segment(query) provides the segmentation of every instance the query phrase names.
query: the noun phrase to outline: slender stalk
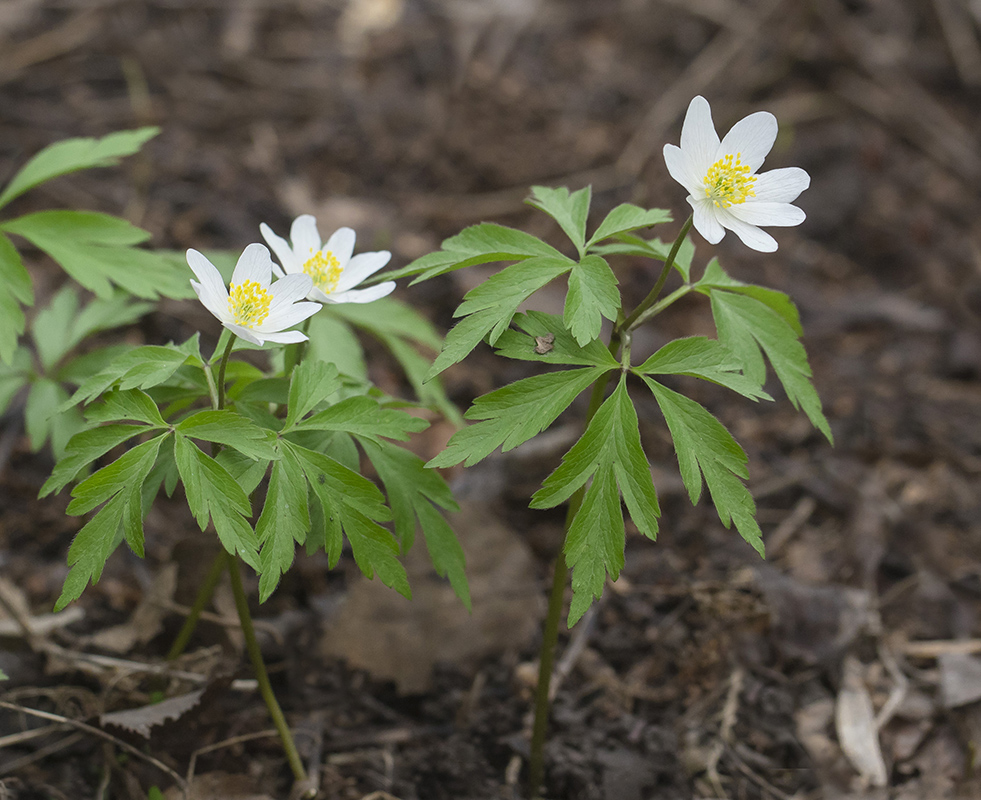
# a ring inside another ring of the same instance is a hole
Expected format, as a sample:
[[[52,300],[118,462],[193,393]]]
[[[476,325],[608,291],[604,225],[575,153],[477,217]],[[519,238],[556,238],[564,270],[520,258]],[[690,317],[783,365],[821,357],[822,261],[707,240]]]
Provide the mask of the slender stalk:
[[[225,407],[225,378],[227,363],[236,337],[233,333],[229,338],[219,364],[219,368],[217,382],[217,403],[216,408],[220,410]]]
[[[202,611],[213,595],[219,579],[225,568],[226,563],[223,550],[216,557],[196,596],[190,612],[186,618],[166,657],[168,661],[173,661],[184,651],[199,621]]]
[[[695,288],[692,284],[685,284],[649,308],[638,317],[631,327],[631,330],[636,328],[688,294]]]
[[[640,317],[656,302],[669,276],[680,248],[692,226],[694,215],[690,215],[682,227],[666,259],[661,273],[656,283],[647,296],[625,320],[622,325],[617,326],[617,330],[629,330],[636,326]]]
[[[244,637],[246,646],[261,695],[266,704],[274,725],[280,737],[292,771],[297,782],[306,782],[307,776],[284,715],[273,692],[257,640],[244,588],[237,557],[225,551],[226,562],[229,572],[234,598]]]
[[[544,750],[550,706],[550,686],[568,573],[568,567],[562,552],[556,557],[553,569],[553,580],[543,632],[529,761],[528,794],[532,800],[538,800],[544,777]],[[661,274],[651,291],[629,316],[619,318],[611,335],[609,350],[614,357],[622,350],[620,359],[623,371],[630,368],[631,330],[690,291],[690,286],[683,287],[655,306],[657,300],[669,276],[680,248],[692,226],[694,216],[690,216],[683,225],[665,261]],[[584,427],[588,427],[602,403],[611,373],[607,372],[594,383]],[[563,543],[567,538],[572,522],[582,503],[586,489],[584,485],[571,496],[565,521]]]
[[[543,632],[532,734],[530,745],[528,788],[528,797],[537,800],[544,777],[544,752],[550,707],[550,685],[554,664],[561,616],[569,567],[561,550],[556,556],[553,567],[553,580]],[[594,383],[584,427],[587,427],[602,403],[611,372],[602,376]],[[564,526],[563,542],[567,539],[572,522],[582,503],[586,490],[584,485],[574,493],[570,499]],[[612,353],[619,349],[619,336],[613,335],[610,347]]]

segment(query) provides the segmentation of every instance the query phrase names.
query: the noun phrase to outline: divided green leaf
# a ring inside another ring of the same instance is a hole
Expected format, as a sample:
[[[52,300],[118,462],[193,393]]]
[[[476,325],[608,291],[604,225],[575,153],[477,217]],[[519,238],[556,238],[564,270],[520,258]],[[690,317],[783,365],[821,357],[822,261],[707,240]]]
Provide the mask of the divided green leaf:
[[[580,439],[564,456],[561,464],[546,480],[532,499],[531,508],[551,508],[567,500],[592,478],[570,527],[565,546],[566,560],[573,572],[572,582],[574,594],[568,624],[575,624],[596,597],[601,596],[607,571],[615,579],[623,566],[625,534],[620,499],[621,494],[637,528],[649,538],[655,538],[660,510],[648,462],[642,447],[636,411],[628,395],[624,375],[613,393],[601,406]]]
[[[591,187],[586,187],[571,194],[567,187],[552,188],[541,186],[532,186],[532,195],[526,202],[551,216],[560,226],[573,243],[581,258],[585,252],[585,232],[591,197]]]
[[[283,446],[279,459],[273,465],[264,505],[256,526],[255,532],[261,544],[260,557],[261,573],[259,587],[260,602],[264,602],[277,586],[281,576],[288,570],[294,560],[296,543],[302,543],[311,525],[307,501],[306,481],[300,463],[289,447]]]
[[[550,425],[571,404],[573,400],[607,371],[607,367],[590,367],[542,374],[520,380],[478,398],[464,416],[468,419],[479,421],[456,432],[443,450],[428,463],[428,467],[447,467],[462,462],[468,467],[483,459],[499,447],[505,452],[532,438]]]
[[[586,366],[601,366],[610,369],[620,369],[620,364],[600,341],[593,340],[582,346],[574,339],[561,317],[537,311],[530,311],[525,314],[516,314],[512,321],[517,330],[509,329],[500,336],[495,345],[499,355],[513,359],[556,364]]]
[[[612,209],[596,230],[585,246],[587,250],[597,243],[606,239],[623,235],[632,231],[671,221],[672,217],[669,211],[662,209],[644,209],[628,203],[624,203]]]
[[[621,304],[617,278],[605,260],[598,255],[587,255],[571,269],[563,319],[564,323],[581,347],[599,337],[603,317],[611,321],[615,320]]]
[[[660,349],[642,364],[631,371],[639,375],[663,375],[667,374],[686,375],[703,379],[727,387],[752,400],[764,399],[772,400],[759,384],[742,374],[742,362],[717,341],[701,337],[688,337],[670,342]]]
[[[703,474],[720,519],[727,529],[733,521],[744,539],[763,555],[762,534],[755,519],[756,507],[751,494],[742,481],[748,479],[747,456],[723,425],[700,404],[658,383],[647,376],[642,377],[653,393],[663,413],[673,440],[682,478],[694,505],[701,496]]]

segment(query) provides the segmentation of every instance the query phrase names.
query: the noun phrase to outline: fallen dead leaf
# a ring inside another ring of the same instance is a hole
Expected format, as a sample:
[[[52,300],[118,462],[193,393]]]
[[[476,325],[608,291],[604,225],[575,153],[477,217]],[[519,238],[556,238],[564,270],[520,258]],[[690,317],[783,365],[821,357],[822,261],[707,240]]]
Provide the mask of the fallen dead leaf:
[[[233,775],[222,772],[212,772],[195,776],[190,785],[187,800],[274,800],[270,795],[255,793],[255,780],[247,775]],[[182,800],[182,795],[178,787],[172,787],[164,793],[165,800]]]
[[[862,678],[862,664],[853,657],[846,657],[844,664],[843,683],[838,695],[835,708],[835,726],[841,748],[847,758],[867,783],[875,788],[887,785],[887,774],[875,723],[875,715],[871,698]]]
[[[938,663],[940,670],[940,684],[942,701],[945,708],[950,709],[969,704],[981,699],[981,659],[974,656],[962,653],[951,652],[938,655]]]
[[[353,667],[364,669],[377,678],[394,680],[402,693],[420,693],[429,687],[433,665],[443,662],[471,670],[482,656],[521,647],[537,629],[543,612],[543,600],[531,553],[524,541],[498,519],[485,503],[471,501],[449,519],[465,550],[474,612],[469,615],[446,581],[434,574],[424,543],[418,542],[404,561],[414,596],[410,602],[377,581],[355,580],[339,610],[328,621],[321,647],[324,657],[342,657]]]

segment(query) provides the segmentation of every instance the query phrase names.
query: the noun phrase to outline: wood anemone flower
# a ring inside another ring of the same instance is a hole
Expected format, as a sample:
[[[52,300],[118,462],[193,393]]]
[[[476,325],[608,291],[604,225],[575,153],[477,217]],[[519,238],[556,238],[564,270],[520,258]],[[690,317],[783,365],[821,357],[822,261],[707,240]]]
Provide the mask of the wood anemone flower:
[[[263,237],[277,256],[282,266],[282,271],[274,264],[277,274],[307,274],[312,280],[312,288],[306,298],[323,303],[368,303],[390,294],[396,286],[392,280],[359,290],[353,288],[387,264],[392,255],[387,251],[370,252],[353,255],[356,235],[352,228],[341,227],[323,245],[314,216],[302,215],[293,221],[290,232],[291,244],[276,234],[264,223],[259,227]]]
[[[761,174],[757,173],[775,142],[778,127],[776,118],[768,112],[754,113],[737,122],[720,142],[712,118],[708,100],[697,95],[690,103],[683,125],[680,147],[668,143],[663,150],[666,165],[671,176],[689,191],[687,200],[694,210],[693,225],[709,243],[716,244],[723,238],[726,229],[732,230],[748,247],[761,252],[774,252],[778,246],[776,240],[758,226],[796,226],[806,217],[801,209],[791,204],[809,184],[810,178],[804,170],[796,167],[777,169]]]
[[[229,330],[237,336],[256,345],[261,345],[268,341],[279,343],[295,343],[307,340],[305,333],[294,330],[285,330],[310,317],[322,307],[318,303],[300,302],[310,291],[312,280],[304,274],[291,275],[271,283],[274,266],[268,250],[265,246],[255,243],[247,246],[237,261],[228,290],[216,267],[201,253],[193,249],[187,251],[186,258],[198,281],[191,280],[192,287],[203,305]]]

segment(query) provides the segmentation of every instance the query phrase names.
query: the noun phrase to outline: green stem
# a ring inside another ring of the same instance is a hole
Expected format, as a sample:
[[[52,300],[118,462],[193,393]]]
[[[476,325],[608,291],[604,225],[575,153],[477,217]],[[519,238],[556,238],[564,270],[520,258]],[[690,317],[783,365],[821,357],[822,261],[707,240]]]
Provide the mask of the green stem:
[[[273,692],[257,640],[244,588],[237,557],[226,552],[226,561],[230,576],[234,598],[246,646],[258,684],[260,692],[281,740],[292,771],[297,782],[306,782],[307,776],[284,715]]]
[[[173,661],[184,651],[198,623],[205,606],[212,597],[221,575],[224,570],[226,562],[222,551],[216,557],[204,581],[199,589],[189,613],[185,620],[166,657],[168,661]]]
[[[661,273],[656,283],[647,296],[625,320],[621,325],[617,326],[617,330],[629,330],[639,325],[639,318],[655,303],[663,288],[669,276],[679,250],[692,226],[694,215],[690,215],[682,227],[666,259]]]
[[[550,707],[550,684],[554,665],[561,615],[564,605],[564,596],[569,567],[561,550],[555,560],[553,568],[553,580],[543,632],[532,734],[530,745],[528,788],[529,797],[536,800],[544,778],[544,751]],[[594,383],[584,427],[587,427],[601,405],[611,373],[607,372]],[[574,493],[570,499],[564,526],[563,543],[567,538],[572,522],[582,503],[586,490],[584,485]],[[613,335],[610,347],[612,353],[619,349],[619,335]]]
[[[233,333],[229,338],[219,364],[219,368],[217,382],[217,399],[216,408],[220,410],[225,408],[225,378],[227,363],[236,337]]]
[[[641,314],[633,325],[631,329],[635,329],[648,320],[660,313],[665,309],[685,296],[695,288],[692,284],[685,284],[651,307]]]

